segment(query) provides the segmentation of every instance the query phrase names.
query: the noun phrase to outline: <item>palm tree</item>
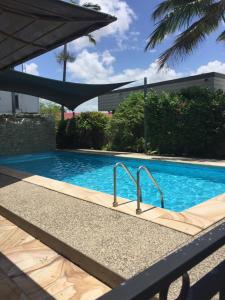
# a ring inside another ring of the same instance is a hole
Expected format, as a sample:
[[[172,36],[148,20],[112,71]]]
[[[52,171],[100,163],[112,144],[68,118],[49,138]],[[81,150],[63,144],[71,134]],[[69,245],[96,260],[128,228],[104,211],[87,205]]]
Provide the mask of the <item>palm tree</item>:
[[[76,57],[73,53],[68,51],[67,46],[67,44],[66,43],[63,47],[62,51],[61,51],[56,55],[56,59],[59,64],[62,65],[63,65],[63,82],[67,81],[66,80],[67,68],[67,63],[70,62],[74,62],[76,58]],[[61,109],[61,120],[64,120],[64,107],[62,104]]]
[[[56,59],[59,64],[62,65],[63,65],[63,82],[67,81],[66,80],[67,68],[67,62],[74,62],[76,59],[76,57],[74,53],[68,51],[67,43],[63,46],[63,50],[56,55]],[[90,2],[83,4],[84,7],[95,10],[100,11],[101,9],[100,5],[89,3]],[[92,43],[95,45],[96,45],[96,41],[92,35],[90,34],[85,35],[88,37],[90,43]],[[62,104],[61,109],[61,120],[64,120],[64,107]],[[77,2],[73,0],[68,1],[72,4],[77,4]]]
[[[193,52],[193,50],[213,32],[218,29],[221,24],[225,21],[225,0],[165,0],[159,4],[151,16],[157,25],[155,30],[151,34],[147,43],[146,49],[153,49],[165,39],[170,34],[180,32],[171,47],[159,56],[159,69],[163,68],[168,61],[182,59],[187,55]],[[225,42],[225,30],[218,36],[217,41],[221,42]]]

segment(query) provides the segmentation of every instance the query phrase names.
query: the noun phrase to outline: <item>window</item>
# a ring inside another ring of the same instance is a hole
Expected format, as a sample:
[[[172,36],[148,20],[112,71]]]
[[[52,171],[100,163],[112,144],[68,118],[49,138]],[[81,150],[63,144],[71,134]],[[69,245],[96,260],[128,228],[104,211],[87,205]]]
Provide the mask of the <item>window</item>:
[[[14,97],[15,101],[15,109],[19,109],[19,95],[15,95],[15,99]]]

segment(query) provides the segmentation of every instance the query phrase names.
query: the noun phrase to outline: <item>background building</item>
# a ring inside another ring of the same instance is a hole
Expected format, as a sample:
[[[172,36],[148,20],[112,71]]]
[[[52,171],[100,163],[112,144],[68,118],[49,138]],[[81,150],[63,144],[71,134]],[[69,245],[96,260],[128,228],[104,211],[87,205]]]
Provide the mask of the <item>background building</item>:
[[[212,73],[207,73],[199,75],[192,76],[171,80],[160,82],[149,84],[147,85],[148,89],[153,89],[158,92],[167,91],[175,91],[179,90],[183,88],[191,87],[195,86],[208,88],[213,89],[220,89],[225,90],[225,74],[210,72]],[[99,111],[114,111],[123,100],[132,92],[143,91],[144,87],[142,84],[141,86],[137,86],[128,88],[120,89],[101,96],[98,99],[98,107]]]
[[[16,113],[39,113],[39,98],[28,95],[15,93],[15,109]],[[12,97],[12,93],[10,92],[0,91],[0,114],[12,114],[13,112]]]

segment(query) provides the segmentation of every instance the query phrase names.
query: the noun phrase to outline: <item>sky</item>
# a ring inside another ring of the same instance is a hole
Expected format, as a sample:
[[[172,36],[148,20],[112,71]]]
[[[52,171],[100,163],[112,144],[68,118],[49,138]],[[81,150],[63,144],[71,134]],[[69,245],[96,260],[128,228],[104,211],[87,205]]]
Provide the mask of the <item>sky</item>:
[[[170,64],[162,71],[158,72],[157,59],[161,53],[171,45],[177,35],[174,34],[167,37],[164,42],[153,50],[149,51],[145,51],[146,42],[149,35],[153,30],[155,25],[151,19],[151,14],[155,8],[161,1],[157,0],[148,1],[144,0],[94,0],[90,2],[100,5],[102,11],[108,13],[117,17],[117,21],[93,33],[97,43],[95,46],[89,42],[86,36],[70,43],[69,46],[70,51],[76,56],[76,60],[72,63],[68,63],[67,81],[82,83],[109,83],[136,80],[135,85],[139,85],[143,83],[143,78],[147,77],[149,83],[209,72],[218,72],[225,73],[225,44],[216,42],[216,38],[220,32],[224,30],[224,24],[221,24],[219,31],[212,34],[207,40],[200,44],[197,50],[183,60]],[[32,74],[54,79],[62,80],[62,67],[56,63],[56,55],[61,49],[56,49],[39,57],[27,62],[25,65],[26,72]],[[76,109],[77,112],[84,111],[97,110],[97,98],[87,102]],[[84,0],[79,0],[79,4],[83,4],[90,1]],[[17,66],[17,70],[22,70],[21,66]]]

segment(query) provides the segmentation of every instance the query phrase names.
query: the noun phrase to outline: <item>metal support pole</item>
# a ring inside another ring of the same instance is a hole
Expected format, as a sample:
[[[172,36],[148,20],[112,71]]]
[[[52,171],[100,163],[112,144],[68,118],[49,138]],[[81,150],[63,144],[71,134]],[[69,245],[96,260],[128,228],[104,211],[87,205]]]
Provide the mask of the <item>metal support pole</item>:
[[[147,94],[148,90],[147,85],[147,77],[144,77],[144,100],[148,99],[147,98]]]
[[[63,52],[64,50],[64,54],[63,67],[63,82],[67,81],[66,80],[66,76],[67,62],[67,44],[65,44],[64,47]],[[64,121],[64,107],[62,104],[61,109],[61,121]]]
[[[147,77],[145,77],[144,80],[144,132],[145,148],[145,153],[147,150],[147,146],[146,142],[147,138],[146,125],[146,106],[147,94],[148,90],[147,83]]]
[[[16,112],[15,101],[15,92],[13,92],[11,93],[12,103],[12,113],[15,117]]]
[[[11,96],[12,108],[12,113],[15,117],[16,112],[15,101],[15,92],[11,92]],[[14,70],[14,67],[12,67],[11,70]]]

